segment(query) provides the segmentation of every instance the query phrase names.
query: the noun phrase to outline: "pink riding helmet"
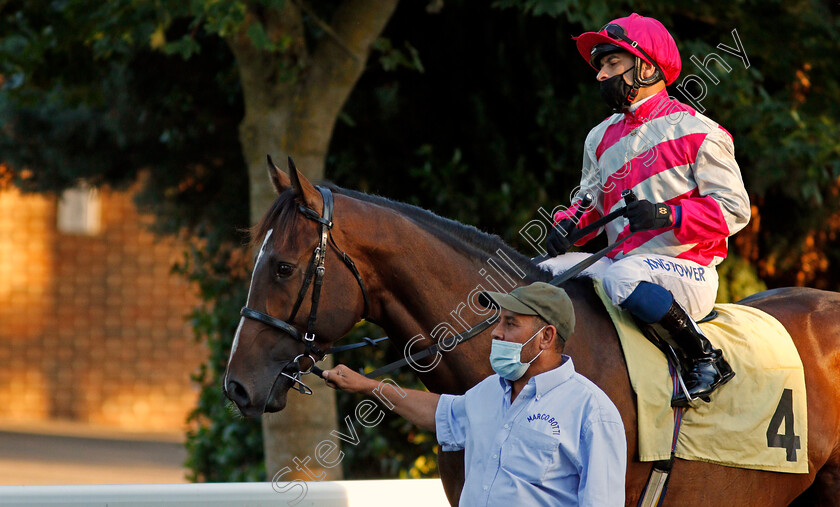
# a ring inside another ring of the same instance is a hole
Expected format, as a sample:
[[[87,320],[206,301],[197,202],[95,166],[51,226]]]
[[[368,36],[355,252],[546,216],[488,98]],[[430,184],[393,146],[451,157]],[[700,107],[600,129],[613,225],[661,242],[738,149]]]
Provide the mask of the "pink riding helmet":
[[[596,44],[606,43],[618,46],[647,62],[659,67],[668,86],[676,80],[681,70],[681,60],[677,46],[673,38],[666,28],[656,19],[634,13],[629,16],[613,20],[597,32],[587,32],[573,38],[582,57],[592,65],[590,58],[591,51]]]

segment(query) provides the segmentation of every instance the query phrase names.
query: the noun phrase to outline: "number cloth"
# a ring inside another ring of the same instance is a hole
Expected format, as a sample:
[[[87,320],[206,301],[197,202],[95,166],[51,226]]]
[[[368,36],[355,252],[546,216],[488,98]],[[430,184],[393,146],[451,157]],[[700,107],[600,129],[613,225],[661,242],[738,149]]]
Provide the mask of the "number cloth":
[[[712,402],[685,411],[675,453],[678,458],[710,462],[728,466],[789,473],[808,473],[807,404],[803,369],[800,357],[789,334],[775,318],[755,308],[732,304],[715,305],[719,316],[711,322],[700,324],[702,331],[726,356],[737,375],[712,395]],[[629,313],[613,306],[600,281],[595,280],[595,286],[618,331],[628,368],[631,384],[638,398],[639,458],[642,462],[669,459],[674,427],[673,411],[671,407],[672,385],[665,356],[641,334]]]
[[[460,501],[461,506],[505,505],[623,506],[627,452],[624,428],[617,408],[600,388],[576,372],[571,358],[564,355],[562,365],[552,370],[532,377],[511,405],[511,383],[497,375],[491,375],[461,396],[442,394],[435,414],[437,438],[444,451],[465,450],[465,482]]]

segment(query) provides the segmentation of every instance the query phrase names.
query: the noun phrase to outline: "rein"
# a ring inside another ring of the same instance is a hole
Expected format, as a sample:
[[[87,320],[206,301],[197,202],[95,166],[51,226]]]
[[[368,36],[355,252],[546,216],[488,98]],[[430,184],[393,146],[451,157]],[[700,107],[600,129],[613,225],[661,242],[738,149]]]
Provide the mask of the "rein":
[[[608,254],[635,234],[635,232],[631,232],[630,234],[614,242],[563,272],[553,278],[549,283],[553,285],[557,286],[575,277],[587,268]],[[573,244],[585,236],[617,218],[626,215],[626,206],[614,211],[586,226],[577,230],[569,236],[569,241]],[[630,189],[624,189],[621,194],[626,205],[638,199]],[[541,256],[541,258],[535,259],[538,262],[546,260],[547,256]],[[587,197],[591,203],[591,197]],[[582,208],[578,208],[579,214]]]
[[[567,240],[573,245],[589,234],[596,231],[617,218],[625,216],[626,212],[626,206],[616,210],[569,234]],[[572,278],[596,261],[610,252],[635,233],[634,232],[593,255],[588,259],[572,267],[568,272],[574,272],[574,274],[564,279],[556,278],[549,283],[557,285]],[[575,222],[579,221],[583,213],[584,209],[589,207],[592,201],[592,195],[587,193],[583,199],[575,214]],[[630,189],[625,189],[621,193],[626,205],[638,199]],[[532,259],[537,263],[542,262],[550,258],[547,254],[543,254]],[[575,269],[583,265],[579,270]]]
[[[389,372],[399,368],[407,364],[429,356],[437,352],[440,344],[436,343],[431,346],[421,351],[388,364],[365,375],[369,378],[375,378]],[[484,321],[453,337],[454,342],[452,347],[464,342],[476,336],[491,326],[498,318],[498,314],[492,318]]]

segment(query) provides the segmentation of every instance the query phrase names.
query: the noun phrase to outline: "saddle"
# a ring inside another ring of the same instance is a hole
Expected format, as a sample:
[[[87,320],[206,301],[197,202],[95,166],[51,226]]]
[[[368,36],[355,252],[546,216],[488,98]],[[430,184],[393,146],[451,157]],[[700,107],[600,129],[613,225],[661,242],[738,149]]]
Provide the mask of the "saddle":
[[[715,346],[722,349],[737,375],[712,395],[710,402],[685,410],[674,454],[678,458],[703,461],[729,466],[787,473],[808,473],[806,390],[801,360],[789,334],[775,318],[755,308],[732,304],[715,305],[716,319],[700,321],[701,329]],[[604,291],[600,280],[594,280],[596,291],[602,300],[617,330],[629,372],[631,384],[637,396],[639,461],[662,461],[670,458],[676,418],[670,406],[673,384],[665,355],[643,335],[630,313],[614,306]]]

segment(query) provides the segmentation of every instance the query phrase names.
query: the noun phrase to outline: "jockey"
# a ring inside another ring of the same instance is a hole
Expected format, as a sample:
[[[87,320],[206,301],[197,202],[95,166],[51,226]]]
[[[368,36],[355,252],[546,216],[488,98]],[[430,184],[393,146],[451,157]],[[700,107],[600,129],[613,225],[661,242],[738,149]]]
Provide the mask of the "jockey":
[[[605,229],[610,243],[636,233],[587,270],[589,275],[603,279],[604,289],[614,303],[649,325],[677,352],[689,398],[679,392],[672,401],[673,406],[684,406],[697,398],[709,399],[709,394],[735,375],[722,353],[709,342],[694,321],[712,311],[719,283],[715,267],[727,256],[727,238],[743,228],[750,219],[750,204],[734,154],[733,138],[724,128],[693,109],[668,96],[665,86],[674,82],[681,71],[681,59],[673,37],[659,21],[635,14],[612,21],[599,31],[585,33],[575,38],[580,55],[596,69],[602,97],[615,112],[589,132],[585,142],[581,185],[569,208],[553,215],[555,225],[545,243],[551,258],[542,265],[558,275],[590,254],[565,252],[570,246],[567,235],[624,205],[620,192],[630,188],[639,199],[627,205],[627,215],[582,238],[576,245],[584,244]],[[592,204],[577,214],[584,194],[594,197]]]

